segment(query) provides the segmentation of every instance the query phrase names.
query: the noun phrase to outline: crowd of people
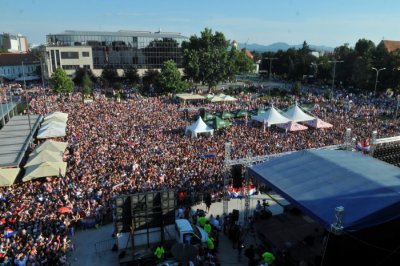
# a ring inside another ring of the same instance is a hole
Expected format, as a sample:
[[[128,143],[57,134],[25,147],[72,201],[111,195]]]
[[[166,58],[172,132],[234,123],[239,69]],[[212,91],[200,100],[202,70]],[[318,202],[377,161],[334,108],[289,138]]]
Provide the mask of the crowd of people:
[[[48,178],[0,188],[0,265],[63,265],[66,261],[66,256],[73,248],[70,237],[76,229],[98,226],[106,222],[113,214],[115,195],[173,188],[188,193],[207,194],[221,198],[223,189],[223,174],[224,144],[229,140],[232,144],[232,158],[244,157],[249,150],[254,155],[271,154],[343,143],[345,128],[351,128],[357,138],[368,138],[373,130],[378,130],[378,138],[399,135],[400,121],[389,116],[380,117],[393,112],[392,107],[384,101],[368,102],[363,99],[343,97],[337,102],[325,101],[320,97],[310,95],[302,100],[315,107],[312,114],[332,124],[333,129],[317,130],[313,129],[292,133],[272,127],[264,131],[260,125],[250,123],[243,118],[235,119],[232,126],[215,132],[213,136],[188,137],[184,133],[184,128],[193,121],[199,113],[191,112],[187,120],[179,109],[191,105],[176,102],[173,98],[165,96],[155,97],[143,97],[137,94],[130,98],[119,102],[96,93],[93,103],[84,104],[79,93],[61,97],[39,89],[31,95],[30,112],[43,115],[50,112],[61,111],[69,114],[65,141],[69,142],[65,157],[69,167],[64,178]],[[201,103],[197,105],[206,106],[210,112],[257,108],[269,104],[260,99],[252,99],[247,95],[241,95],[236,103]],[[274,99],[274,106],[282,109],[291,106],[297,99],[293,97],[285,100]],[[57,213],[59,207],[68,207],[73,211],[69,213]],[[214,158],[202,158],[204,153],[215,153]]]

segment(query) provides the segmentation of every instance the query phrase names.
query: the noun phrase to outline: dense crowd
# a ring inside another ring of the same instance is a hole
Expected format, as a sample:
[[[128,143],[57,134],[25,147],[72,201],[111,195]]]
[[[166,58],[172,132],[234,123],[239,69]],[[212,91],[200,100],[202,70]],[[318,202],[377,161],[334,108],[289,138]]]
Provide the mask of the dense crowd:
[[[74,248],[68,236],[74,233],[75,228],[85,228],[102,224],[113,212],[113,197],[119,194],[131,193],[171,188],[193,193],[210,193],[215,197],[222,196],[224,145],[227,140],[233,144],[232,157],[237,158],[245,156],[249,150],[254,155],[271,154],[343,143],[344,130],[350,127],[357,138],[368,138],[373,130],[378,130],[378,138],[399,135],[400,122],[385,115],[393,113],[393,107],[385,101],[369,102],[363,99],[343,97],[339,102],[328,102],[319,97],[311,95],[301,101],[315,107],[312,114],[332,124],[332,129],[317,130],[313,129],[292,133],[273,127],[264,131],[261,125],[253,124],[243,118],[235,119],[232,126],[215,132],[214,136],[187,137],[184,133],[185,127],[191,123],[198,113],[194,112],[189,113],[189,119],[185,119],[180,107],[188,106],[166,96],[146,98],[139,95],[118,102],[95,93],[95,102],[84,104],[79,93],[64,97],[48,94],[38,89],[30,105],[32,113],[44,114],[55,111],[61,111],[69,114],[65,140],[69,142],[65,156],[68,166],[65,178],[50,178],[0,188],[0,260],[3,265],[63,265],[66,260],[66,254]],[[250,110],[267,104],[259,99],[252,100],[246,95],[241,95],[238,102],[227,104],[199,104],[208,108],[210,112],[243,108]],[[282,109],[291,106],[297,98],[284,100],[274,99],[274,106]],[[70,207],[71,213],[57,213],[59,207]],[[204,153],[214,153],[216,158],[201,158]],[[77,135],[74,141],[71,134]]]

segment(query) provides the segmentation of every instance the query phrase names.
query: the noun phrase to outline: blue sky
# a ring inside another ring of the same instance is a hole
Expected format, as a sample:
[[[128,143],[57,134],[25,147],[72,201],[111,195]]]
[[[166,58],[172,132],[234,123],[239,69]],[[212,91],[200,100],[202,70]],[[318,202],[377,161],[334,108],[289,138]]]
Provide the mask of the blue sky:
[[[358,39],[363,38],[369,39],[378,44],[383,38],[389,40],[400,40],[400,33],[398,29],[400,24],[400,1],[392,0],[373,1],[369,0],[252,0],[245,1],[228,0],[151,0],[147,1],[141,0],[62,0],[0,0],[0,32],[20,33],[27,36],[30,43],[44,43],[46,34],[60,32],[64,30],[99,30],[108,31],[127,30],[164,31],[181,32],[184,36],[198,35],[205,27],[224,33],[227,39],[245,43],[270,44],[276,42],[286,42],[290,44],[300,44],[305,40],[310,44],[325,45],[335,47],[348,42],[353,47]]]

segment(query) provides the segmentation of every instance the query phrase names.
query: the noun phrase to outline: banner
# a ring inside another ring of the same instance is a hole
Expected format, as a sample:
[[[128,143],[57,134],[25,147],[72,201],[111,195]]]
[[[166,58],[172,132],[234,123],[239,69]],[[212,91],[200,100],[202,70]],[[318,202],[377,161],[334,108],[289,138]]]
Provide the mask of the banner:
[[[230,198],[242,198],[244,197],[243,192],[243,187],[238,188],[234,188],[231,186],[229,186],[228,189],[228,194]],[[257,191],[254,185],[248,185],[248,189],[249,195],[255,195]]]

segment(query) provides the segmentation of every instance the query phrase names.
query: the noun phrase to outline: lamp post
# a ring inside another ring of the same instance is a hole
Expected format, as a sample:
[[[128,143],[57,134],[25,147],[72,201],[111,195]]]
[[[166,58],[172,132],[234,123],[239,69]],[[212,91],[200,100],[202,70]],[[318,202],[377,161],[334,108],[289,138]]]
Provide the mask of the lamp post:
[[[272,65],[272,61],[277,59],[279,58],[265,58],[263,59],[269,60],[270,64],[269,65],[269,82],[271,82],[271,77]],[[270,86],[268,86],[268,91],[270,97]]]
[[[379,72],[383,70],[386,70],[386,68],[382,68],[378,69],[374,67],[370,68],[376,71],[376,77],[374,89],[374,97],[376,97],[376,91],[378,80]]]
[[[334,84],[335,80],[336,68],[336,63],[341,63],[345,61],[337,60],[332,60],[327,62],[332,63],[334,64],[333,73],[333,77],[331,91],[331,99],[333,99]]]
[[[29,101],[27,97],[26,88],[25,72],[24,69],[24,63],[22,60],[21,64],[22,66],[23,82],[24,84],[25,98],[27,106],[27,111],[29,127],[30,131],[29,140],[31,140],[32,128],[30,119],[29,108]]]

